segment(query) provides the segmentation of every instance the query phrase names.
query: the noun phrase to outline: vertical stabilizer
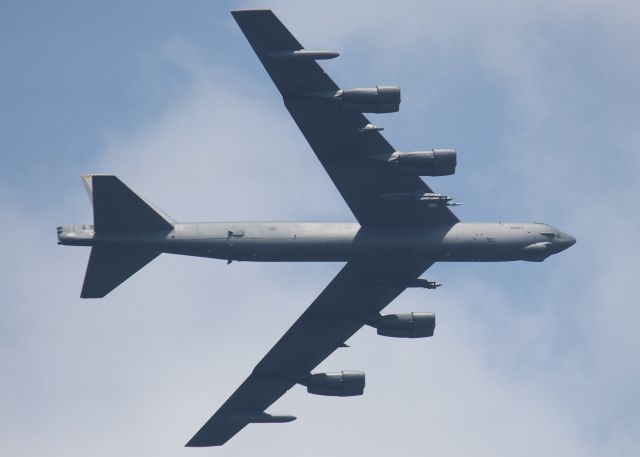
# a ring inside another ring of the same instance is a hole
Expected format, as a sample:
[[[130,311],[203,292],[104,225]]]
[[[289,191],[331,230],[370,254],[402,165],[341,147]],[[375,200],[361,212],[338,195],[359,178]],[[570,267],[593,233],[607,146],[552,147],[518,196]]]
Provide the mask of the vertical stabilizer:
[[[82,178],[91,197],[93,205],[95,232],[99,234],[105,233],[134,233],[168,231],[173,229],[173,225],[169,218],[151,206],[132,191],[114,175],[89,175]]]
[[[92,193],[92,179],[94,175],[82,175],[81,177],[83,185],[90,201],[91,203],[93,202]]]

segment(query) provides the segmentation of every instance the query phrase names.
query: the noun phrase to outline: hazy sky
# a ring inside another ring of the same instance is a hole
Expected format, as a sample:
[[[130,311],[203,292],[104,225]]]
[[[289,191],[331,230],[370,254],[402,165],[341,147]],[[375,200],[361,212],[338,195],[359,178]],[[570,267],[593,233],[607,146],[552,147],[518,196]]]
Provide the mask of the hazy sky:
[[[416,1],[230,2],[154,1],[3,2],[0,8],[0,202],[3,218],[0,318],[0,454],[16,456],[153,456],[202,455],[249,456],[392,455],[484,456],[635,456],[640,454],[640,354],[639,322],[640,140],[640,7],[633,1],[556,0],[521,2]],[[78,299],[89,250],[56,246],[56,225],[91,222],[91,209],[78,176],[88,172],[112,173],[178,220],[354,220],[282,105],[280,97],[228,11],[245,7],[271,7],[306,47],[337,50],[341,57],[322,64],[342,88],[392,84],[403,87],[400,113],[371,116],[398,150],[456,147],[460,163],[455,176],[428,179],[433,188],[466,204],[455,209],[462,220],[545,221],[578,237],[575,247],[542,263],[437,264],[424,276],[446,284],[436,291],[406,291],[387,311],[434,311],[438,319],[435,338],[409,341],[379,337],[366,327],[318,368],[324,370],[358,369],[367,372],[365,396],[347,399],[310,396],[297,386],[269,410],[298,416],[290,425],[250,425],[221,449],[184,449],[184,444],[248,375],[254,366],[340,269],[340,264],[265,264],[237,263],[163,255],[103,300]]]

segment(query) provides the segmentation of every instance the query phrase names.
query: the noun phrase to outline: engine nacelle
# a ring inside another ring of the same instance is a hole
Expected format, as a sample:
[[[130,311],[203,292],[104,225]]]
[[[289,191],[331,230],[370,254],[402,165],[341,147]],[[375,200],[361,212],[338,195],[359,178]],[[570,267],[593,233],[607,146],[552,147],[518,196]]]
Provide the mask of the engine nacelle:
[[[328,396],[341,396],[341,397],[362,395],[365,387],[365,373],[353,371],[342,371],[333,373],[319,373],[310,375],[308,379],[303,384],[307,386],[307,392],[312,394]]]
[[[414,312],[405,314],[390,314],[381,316],[375,325],[378,335],[401,338],[416,338],[429,337],[433,336],[435,328],[435,314],[431,313],[418,313]]]
[[[454,174],[457,163],[457,154],[455,150],[451,149],[433,149],[429,151],[405,152],[395,152],[389,160],[405,171],[415,173],[421,176],[444,176]]]
[[[400,88],[396,86],[377,86],[374,88],[361,88],[346,90],[341,90],[336,93],[334,98],[340,102],[343,108],[359,111],[363,113],[387,113],[399,111],[399,106],[401,101]]]

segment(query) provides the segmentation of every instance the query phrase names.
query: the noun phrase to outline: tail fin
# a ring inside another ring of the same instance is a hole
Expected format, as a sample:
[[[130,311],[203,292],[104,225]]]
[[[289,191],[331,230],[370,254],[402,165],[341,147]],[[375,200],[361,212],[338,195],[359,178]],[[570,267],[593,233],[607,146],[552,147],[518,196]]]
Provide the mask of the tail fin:
[[[94,229],[96,233],[135,233],[173,230],[172,220],[139,197],[115,176],[111,175],[83,175],[83,182],[93,203],[94,221]]]
[[[145,202],[116,177],[111,175],[84,175],[83,182],[93,203],[94,221],[94,230],[96,234],[127,234],[168,231],[173,229],[173,223],[169,218]],[[102,245],[92,247],[80,298],[102,298],[160,254],[158,251],[112,245]]]

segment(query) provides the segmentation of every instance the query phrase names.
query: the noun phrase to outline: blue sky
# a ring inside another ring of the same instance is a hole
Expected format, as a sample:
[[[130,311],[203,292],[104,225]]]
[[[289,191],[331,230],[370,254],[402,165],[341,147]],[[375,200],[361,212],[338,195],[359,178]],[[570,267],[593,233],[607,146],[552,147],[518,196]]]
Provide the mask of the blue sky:
[[[640,450],[640,380],[637,242],[640,196],[638,145],[640,9],[635,2],[549,1],[469,4],[461,1],[327,2],[153,2],[23,2],[3,5],[0,17],[0,138],[0,203],[5,221],[0,319],[0,452],[13,455],[180,455],[219,452],[229,455],[319,455],[354,452],[376,455],[423,452],[426,445],[434,455],[637,455]],[[319,367],[324,370],[361,369],[367,372],[367,394],[357,399],[320,399],[295,388],[270,409],[299,416],[298,422],[279,426],[250,426],[220,451],[181,448],[341,267],[336,264],[237,264],[163,255],[102,301],[81,301],[78,297],[88,253],[86,249],[55,246],[55,225],[91,221],[91,210],[78,177],[85,172],[113,173],[178,220],[353,220],[349,212],[281,104],[280,97],[229,14],[230,8],[271,7],[306,47],[338,50],[342,56],[322,64],[342,87],[400,84],[404,96],[399,114],[371,116],[400,151],[453,146],[460,154],[456,176],[430,179],[430,185],[466,204],[455,210],[463,220],[545,221],[576,236],[579,244],[542,264],[438,264],[425,276],[446,284],[434,293],[406,291],[388,310],[437,312],[436,337],[426,341],[382,339],[366,328],[351,338],[352,349],[338,351]]]

